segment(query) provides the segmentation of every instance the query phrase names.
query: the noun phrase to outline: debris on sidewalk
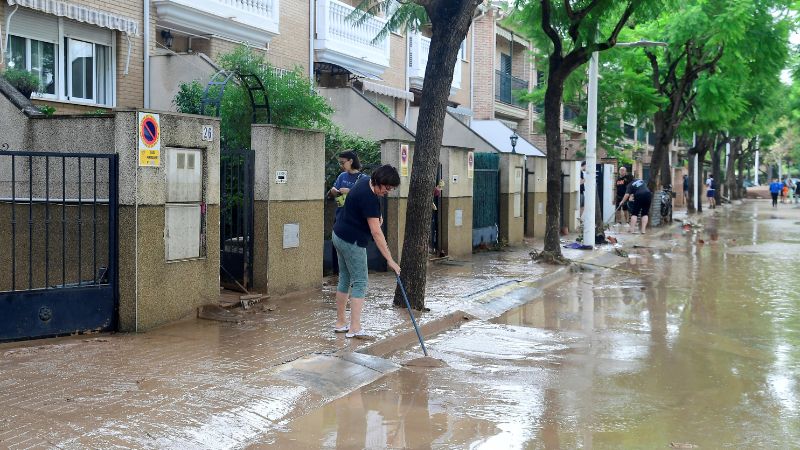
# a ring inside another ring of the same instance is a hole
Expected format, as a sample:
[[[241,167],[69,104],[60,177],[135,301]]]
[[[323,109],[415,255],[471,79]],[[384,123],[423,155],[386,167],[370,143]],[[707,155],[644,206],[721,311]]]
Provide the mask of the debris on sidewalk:
[[[561,255],[555,255],[554,253],[542,250],[533,249],[528,253],[534,262],[544,262],[549,264],[558,265],[571,265],[571,260]]]
[[[588,250],[592,250],[594,246],[588,245],[584,245],[578,242],[573,242],[562,246],[565,248],[573,249]]]
[[[698,448],[698,446],[694,444],[688,443],[687,443],[670,442],[670,446],[671,448],[682,449],[687,449]]]
[[[243,322],[243,318],[240,313],[221,307],[218,305],[204,305],[198,309],[198,318],[208,320],[224,322],[239,323]]]

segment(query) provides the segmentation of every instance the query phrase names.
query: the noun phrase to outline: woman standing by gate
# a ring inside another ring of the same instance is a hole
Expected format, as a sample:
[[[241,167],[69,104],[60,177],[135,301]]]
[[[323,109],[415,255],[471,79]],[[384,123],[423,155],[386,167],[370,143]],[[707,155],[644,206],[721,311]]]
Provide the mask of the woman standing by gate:
[[[334,225],[332,240],[337,253],[340,272],[336,295],[337,319],[333,332],[346,333],[347,338],[368,338],[362,328],[360,320],[368,282],[367,252],[366,248],[370,240],[374,240],[378,249],[386,260],[389,268],[396,273],[400,274],[400,267],[393,259],[381,227],[381,217],[380,198],[386,195],[400,184],[400,177],[396,169],[388,164],[375,169],[371,176],[362,176],[350,190],[341,214]],[[351,306],[351,316],[349,326],[345,319],[346,306],[349,298]]]

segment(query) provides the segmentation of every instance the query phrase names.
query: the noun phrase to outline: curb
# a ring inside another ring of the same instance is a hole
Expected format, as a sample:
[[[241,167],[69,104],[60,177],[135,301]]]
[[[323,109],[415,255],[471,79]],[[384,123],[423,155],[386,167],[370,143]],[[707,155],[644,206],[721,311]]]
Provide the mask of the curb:
[[[354,352],[372,356],[385,357],[392,353],[412,346],[418,343],[418,338],[411,324],[409,323],[410,329],[398,334],[376,342]],[[459,327],[464,323],[474,319],[475,317],[461,310],[457,310],[440,318],[435,319],[424,324],[420,325],[420,333],[425,339],[439,334],[445,331]]]
[[[580,270],[596,270],[589,265],[583,266],[581,262],[588,262],[596,259],[609,260],[609,267],[621,262],[622,258],[608,252],[597,252],[575,261],[575,265],[563,266],[540,277],[520,280],[510,280],[486,291],[480,291],[464,296],[467,298],[475,296],[470,307],[452,312],[444,316],[420,325],[420,332],[425,340],[449,330],[457,328],[472,319],[490,320],[512,309],[527,303],[541,296],[545,289],[565,280],[568,276]],[[385,357],[393,353],[418,345],[418,338],[413,328],[409,322],[409,329],[398,334],[378,341],[354,352],[372,356]]]

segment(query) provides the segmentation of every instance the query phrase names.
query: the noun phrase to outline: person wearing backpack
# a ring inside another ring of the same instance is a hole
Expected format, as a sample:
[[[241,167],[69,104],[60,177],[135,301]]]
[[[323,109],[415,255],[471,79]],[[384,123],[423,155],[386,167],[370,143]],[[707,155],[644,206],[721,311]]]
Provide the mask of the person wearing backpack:
[[[800,199],[800,182],[796,183],[795,184],[795,203],[798,203],[798,199]]]
[[[777,178],[773,178],[773,179],[769,186],[770,192],[772,199],[772,207],[777,208],[778,201],[778,197],[781,193],[783,189],[784,185]]]
[[[706,181],[707,192],[707,196],[709,203],[709,209],[715,209],[716,203],[715,195],[716,187],[716,183],[713,174],[709,174],[708,178]]]

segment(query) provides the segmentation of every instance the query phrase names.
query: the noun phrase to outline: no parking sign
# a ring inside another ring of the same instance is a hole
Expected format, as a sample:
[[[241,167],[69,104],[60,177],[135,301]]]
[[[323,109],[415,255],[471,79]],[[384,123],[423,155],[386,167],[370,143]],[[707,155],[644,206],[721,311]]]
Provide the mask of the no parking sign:
[[[139,149],[139,166],[156,167],[160,167],[160,139],[161,135],[159,114],[140,112],[138,114],[138,124],[137,129]]]

